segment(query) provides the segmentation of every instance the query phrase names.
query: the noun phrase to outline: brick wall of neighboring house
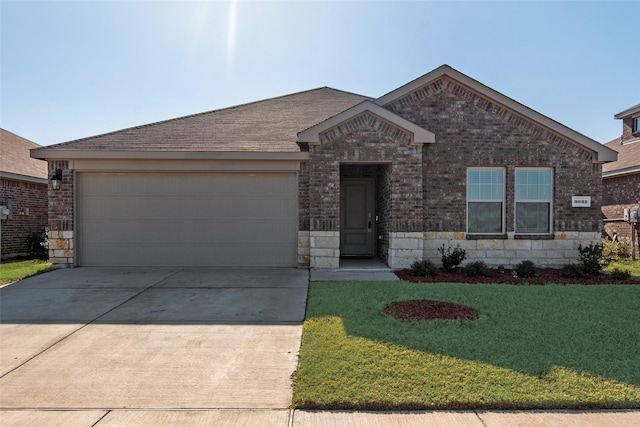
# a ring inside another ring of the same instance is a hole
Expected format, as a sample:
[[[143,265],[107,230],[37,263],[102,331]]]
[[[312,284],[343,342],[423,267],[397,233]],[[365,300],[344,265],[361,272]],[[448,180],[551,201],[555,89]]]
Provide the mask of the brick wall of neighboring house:
[[[73,224],[74,218],[73,205],[74,207],[73,195],[74,179],[73,170],[69,169],[69,162],[64,160],[57,160],[53,161],[49,161],[49,176],[53,175],[58,168],[63,170],[63,177],[60,189],[56,190],[49,187],[49,256],[52,263],[64,266],[73,266],[75,263],[75,240]]]
[[[638,209],[638,202],[640,202],[640,173],[607,178],[603,179],[604,196],[602,212],[605,222],[604,231],[607,236],[612,239],[615,233],[620,241],[631,243],[631,233],[632,229],[631,225],[621,220],[623,217],[623,211],[625,208],[632,209]],[[636,254],[640,256],[640,227],[636,228]]]
[[[436,137],[436,144],[427,144],[423,147],[424,159],[424,222],[426,231],[466,232],[466,167],[506,167],[506,232],[514,232],[514,185],[515,167],[552,167],[554,179],[553,226],[554,231],[597,232],[601,231],[600,210],[602,198],[601,165],[593,163],[593,154],[522,118],[448,79],[443,78],[384,107],[434,133]],[[591,196],[591,208],[571,208],[571,196]]]
[[[0,179],[0,199],[12,199],[13,202],[11,206],[12,214],[11,218],[1,220],[1,258],[8,258],[27,255],[28,251],[27,238],[32,231],[44,232],[47,226],[47,185],[24,181],[4,179]]]

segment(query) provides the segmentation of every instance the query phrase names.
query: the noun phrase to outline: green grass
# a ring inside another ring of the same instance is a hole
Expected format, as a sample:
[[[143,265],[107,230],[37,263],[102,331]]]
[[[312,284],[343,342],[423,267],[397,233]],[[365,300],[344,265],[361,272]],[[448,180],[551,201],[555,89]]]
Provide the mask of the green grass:
[[[299,408],[334,409],[436,409],[595,408],[640,408],[640,334],[637,317],[640,312],[640,286],[603,285],[599,286],[563,285],[531,286],[442,284],[413,284],[405,282],[311,282],[299,362],[294,384],[293,405]],[[388,302],[422,298],[456,302],[480,309],[478,320],[464,322],[444,320],[403,323],[384,314],[383,309]]]
[[[640,277],[640,260],[630,261],[625,261],[613,262],[606,266],[604,269],[605,272],[610,272],[617,268],[623,270],[629,270],[632,276]]]
[[[28,277],[46,270],[52,265],[48,261],[36,260],[22,260],[20,261],[3,261],[0,265],[0,286]]]

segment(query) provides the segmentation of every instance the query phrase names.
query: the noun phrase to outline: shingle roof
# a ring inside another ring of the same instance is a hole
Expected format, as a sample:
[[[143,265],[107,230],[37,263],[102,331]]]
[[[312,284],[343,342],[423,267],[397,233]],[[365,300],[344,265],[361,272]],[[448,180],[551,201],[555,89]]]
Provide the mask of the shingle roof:
[[[0,128],[0,173],[19,175],[43,179],[47,179],[47,162],[40,160],[31,158],[29,150],[40,147],[40,145]]]
[[[294,152],[300,151],[297,141],[297,133],[370,98],[326,87],[227,108],[145,125],[46,147],[39,151],[62,150],[120,150],[151,151],[173,151]]]
[[[604,145],[618,152],[618,161],[607,163],[603,165],[603,172],[604,176],[625,173],[631,173],[640,172],[640,140],[628,143],[621,144],[621,138],[617,138]]]

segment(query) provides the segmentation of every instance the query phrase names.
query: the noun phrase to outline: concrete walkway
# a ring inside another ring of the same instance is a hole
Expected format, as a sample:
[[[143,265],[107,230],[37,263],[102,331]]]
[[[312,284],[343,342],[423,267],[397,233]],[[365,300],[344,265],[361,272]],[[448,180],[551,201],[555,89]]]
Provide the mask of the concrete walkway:
[[[46,273],[0,289],[0,426],[44,425],[51,426],[133,426],[212,425],[301,427],[314,426],[468,426],[472,427],[531,426],[623,426],[640,425],[640,411],[533,411],[529,412],[485,411],[356,412],[344,411],[331,412],[291,410],[291,376],[296,366],[309,277],[309,271],[292,269],[77,268]],[[340,274],[349,273],[350,280],[388,280],[387,271],[370,272],[323,272],[325,280],[342,280]]]

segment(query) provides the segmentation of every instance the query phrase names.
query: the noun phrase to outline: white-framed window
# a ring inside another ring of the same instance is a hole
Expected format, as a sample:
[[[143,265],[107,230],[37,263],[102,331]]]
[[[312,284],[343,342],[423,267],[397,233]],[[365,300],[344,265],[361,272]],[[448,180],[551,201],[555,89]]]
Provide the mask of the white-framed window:
[[[515,172],[515,230],[516,234],[552,234],[552,220],[553,178],[552,169],[548,168],[517,168]]]
[[[470,234],[503,234],[505,229],[504,213],[505,197],[505,170],[502,168],[467,168],[467,232]]]
[[[634,133],[639,132],[640,132],[640,117],[635,117],[637,118],[633,118],[633,125],[632,130]]]

